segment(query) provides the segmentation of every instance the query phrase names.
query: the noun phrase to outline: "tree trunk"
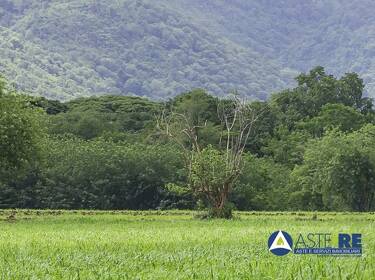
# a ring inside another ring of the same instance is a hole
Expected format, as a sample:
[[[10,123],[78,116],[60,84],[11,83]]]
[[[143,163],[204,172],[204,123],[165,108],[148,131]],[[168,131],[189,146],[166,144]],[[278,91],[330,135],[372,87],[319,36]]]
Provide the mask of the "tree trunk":
[[[211,214],[213,218],[218,218],[231,219],[232,217],[232,210],[227,204],[228,193],[228,189],[226,186],[218,198],[216,199],[212,209],[211,210],[212,213]]]

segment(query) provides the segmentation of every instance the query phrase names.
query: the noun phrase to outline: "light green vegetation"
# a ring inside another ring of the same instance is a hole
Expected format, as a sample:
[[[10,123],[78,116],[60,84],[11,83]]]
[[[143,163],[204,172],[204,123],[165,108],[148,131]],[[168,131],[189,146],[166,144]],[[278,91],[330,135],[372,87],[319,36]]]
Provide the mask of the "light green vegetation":
[[[1,279],[374,279],[375,271],[375,231],[375,214],[339,213],[317,213],[316,218],[312,212],[281,213],[271,212],[246,212],[236,213],[236,219],[203,221],[192,218],[194,213],[189,211],[149,212],[137,212],[123,211],[119,212],[81,211],[20,211],[16,212],[5,211],[1,213],[0,238],[0,271]],[[295,237],[298,233],[319,232],[346,233],[358,232],[363,234],[363,247],[364,253],[362,257],[332,257],[304,256],[289,254],[282,257],[277,257],[268,252],[267,239],[272,232],[281,228]]]
[[[242,93],[258,99],[265,99],[269,93],[285,88],[291,81],[293,74],[285,73],[277,63],[250,47],[242,46],[226,37],[217,34],[184,13],[172,8],[170,1],[146,0],[142,1],[122,0],[117,1],[105,0],[85,0],[51,1],[43,2],[32,0],[9,1],[3,0],[0,9],[0,70],[17,88],[35,95],[48,97],[52,99],[67,100],[75,97],[106,94],[143,96],[155,99],[166,99],[179,93],[193,88],[202,87],[219,95],[225,95],[229,91],[236,89]]]
[[[365,81],[368,94],[374,98],[375,87],[374,18],[375,1],[309,0],[304,1],[218,0],[76,0],[54,1],[26,0],[0,0],[0,71],[22,91],[52,99],[69,100],[76,97],[102,94],[135,95],[164,100],[179,93],[198,87],[204,88],[218,96],[222,96],[235,89],[253,99],[265,100],[273,92],[295,85],[291,78],[320,64],[333,74],[340,76],[347,72],[358,72]]]

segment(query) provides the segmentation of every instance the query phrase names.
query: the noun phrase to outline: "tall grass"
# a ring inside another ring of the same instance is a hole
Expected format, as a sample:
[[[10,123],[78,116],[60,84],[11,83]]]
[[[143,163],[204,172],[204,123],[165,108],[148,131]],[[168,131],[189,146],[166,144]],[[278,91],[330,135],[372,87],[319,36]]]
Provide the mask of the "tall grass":
[[[8,211],[0,211],[0,279],[7,279],[375,279],[375,214],[343,213],[314,213],[303,212],[289,213],[246,212],[236,213],[236,219],[203,221],[192,218],[195,213],[187,211],[114,211],[110,212],[98,211]],[[280,258],[268,252],[267,240],[271,232],[282,229],[293,235],[311,232],[358,232],[363,234],[363,257],[310,256],[289,254]]]

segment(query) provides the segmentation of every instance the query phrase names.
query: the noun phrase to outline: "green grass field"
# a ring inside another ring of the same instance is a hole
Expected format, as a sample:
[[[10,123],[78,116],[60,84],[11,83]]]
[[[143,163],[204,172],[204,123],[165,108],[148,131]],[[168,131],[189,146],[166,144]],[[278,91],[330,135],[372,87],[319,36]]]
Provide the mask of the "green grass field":
[[[112,212],[86,211],[13,211],[0,211],[0,279],[375,279],[375,214],[339,213],[317,213],[316,217],[311,213],[276,213],[248,212],[236,213],[236,219],[229,221],[224,220],[202,221],[193,218],[194,213],[187,211],[158,212],[154,211],[141,212],[121,211]],[[362,232],[363,257],[348,257],[293,255],[278,257],[268,252],[267,241],[270,234],[280,228],[293,235],[303,232],[349,232]]]

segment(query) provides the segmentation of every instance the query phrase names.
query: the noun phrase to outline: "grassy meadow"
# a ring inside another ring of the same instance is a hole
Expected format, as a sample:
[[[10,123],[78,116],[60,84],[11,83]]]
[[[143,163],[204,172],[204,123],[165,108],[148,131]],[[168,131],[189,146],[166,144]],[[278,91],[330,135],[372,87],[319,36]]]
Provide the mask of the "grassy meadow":
[[[315,213],[304,212],[288,213],[266,212],[237,212],[235,220],[213,220],[207,221],[194,219],[194,212],[186,211],[107,211],[51,211],[8,210],[0,212],[0,279],[375,279],[375,214],[343,213]],[[315,232],[356,232],[362,233],[363,255],[358,257],[317,256],[297,255],[289,254],[280,258],[268,252],[267,241],[270,234],[280,228],[292,234]]]

